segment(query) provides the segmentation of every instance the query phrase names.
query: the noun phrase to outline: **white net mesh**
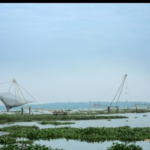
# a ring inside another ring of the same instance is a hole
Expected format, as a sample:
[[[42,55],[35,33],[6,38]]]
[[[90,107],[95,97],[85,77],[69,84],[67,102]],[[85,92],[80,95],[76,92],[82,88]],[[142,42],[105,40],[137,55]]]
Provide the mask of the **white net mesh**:
[[[11,85],[9,89],[9,92],[0,93],[0,100],[3,102],[7,109],[8,112],[11,108],[20,106],[26,104],[31,103],[29,102],[34,102],[33,100],[29,100],[25,98],[19,86],[22,86],[17,84],[19,83],[16,82],[16,80],[13,80]],[[14,93],[16,94],[12,94],[10,91],[11,88],[14,83],[15,87],[15,91]],[[29,93],[22,87],[30,96],[34,99],[30,94],[31,93]]]
[[[33,101],[21,98],[20,98],[17,96],[9,92],[5,92],[7,93],[0,93],[0,99],[4,104],[6,106],[7,110],[9,110],[13,107],[15,107],[23,105],[28,103],[33,102]]]

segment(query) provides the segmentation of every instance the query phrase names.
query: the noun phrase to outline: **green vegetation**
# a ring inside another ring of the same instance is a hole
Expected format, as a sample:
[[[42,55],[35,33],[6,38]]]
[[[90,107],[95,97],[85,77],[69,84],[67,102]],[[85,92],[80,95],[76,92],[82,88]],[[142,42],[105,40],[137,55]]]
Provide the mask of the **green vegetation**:
[[[111,119],[107,119],[107,121],[111,121]]]
[[[16,138],[5,136],[7,135],[2,135],[4,136],[1,136],[0,140],[0,144],[11,144],[16,143]]]
[[[51,122],[47,121],[41,121],[43,122],[38,122],[38,123],[43,125],[47,124],[58,125],[62,125],[75,124],[75,122],[58,122],[54,121],[56,122],[52,121]]]
[[[0,120],[0,124],[13,124],[15,122],[8,122],[5,120]]]
[[[142,150],[142,148],[140,146],[133,144],[128,145],[123,143],[119,144],[120,143],[112,143],[114,144],[110,147],[106,149],[109,150]]]
[[[12,145],[7,145],[6,147],[6,145],[0,148],[0,150],[64,150],[62,149],[56,149],[58,148],[54,149],[50,147],[46,147],[45,145],[38,145],[40,144],[32,145],[27,145],[29,146],[25,145],[21,144],[23,145],[14,144],[10,144]]]
[[[3,137],[0,139],[4,139],[5,137],[5,140],[0,141],[0,144],[14,143],[16,143],[15,138],[26,138],[30,140],[38,140],[42,139],[44,140],[55,139],[64,138],[68,140],[78,140],[90,142],[102,142],[108,140],[108,141],[112,141],[117,140],[130,142],[135,141],[139,141],[147,139],[150,139],[150,129],[149,127],[141,128],[131,128],[128,126],[113,128],[108,128],[104,127],[100,128],[93,127],[83,128],[75,128],[67,127],[55,128],[39,129],[38,127],[34,126],[12,126],[8,127],[1,128],[0,131],[6,131],[10,133],[9,135],[0,136]]]
[[[4,123],[9,122],[22,122],[39,121],[44,121],[42,120],[48,121],[65,120],[65,121],[70,120],[83,120],[100,119],[116,119],[127,118],[129,117],[123,116],[101,116],[89,115],[91,116],[87,115],[69,115],[55,116],[51,114],[44,114],[28,115],[15,115],[5,114],[1,114],[0,117],[0,122]]]

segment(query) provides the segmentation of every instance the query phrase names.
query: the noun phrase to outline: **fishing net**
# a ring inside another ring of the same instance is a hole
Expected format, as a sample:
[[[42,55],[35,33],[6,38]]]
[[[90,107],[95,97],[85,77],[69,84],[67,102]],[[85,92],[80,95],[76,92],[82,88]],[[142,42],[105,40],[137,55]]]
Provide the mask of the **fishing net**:
[[[30,100],[28,100],[24,98],[18,97],[18,96],[13,94],[9,92],[4,92],[6,93],[0,93],[0,100],[3,102],[7,109],[8,112],[11,108],[20,106],[34,101]]]

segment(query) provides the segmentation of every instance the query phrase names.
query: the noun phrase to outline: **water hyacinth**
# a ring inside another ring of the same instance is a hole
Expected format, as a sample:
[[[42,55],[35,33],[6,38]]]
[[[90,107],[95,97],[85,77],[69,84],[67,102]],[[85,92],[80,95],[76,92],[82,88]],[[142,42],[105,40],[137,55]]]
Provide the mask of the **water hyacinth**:
[[[143,149],[139,146],[134,144],[129,144],[129,145],[122,143],[121,144],[117,143],[113,143],[113,145],[112,146],[107,148],[107,150],[141,150]]]
[[[39,129],[38,127],[34,126],[10,126],[12,127],[7,127],[0,129],[2,131],[6,131],[11,133],[9,135],[1,136],[6,142],[3,142],[1,139],[0,143],[3,144],[11,141],[9,138],[13,138],[12,139],[12,143],[16,143],[16,142],[15,138],[22,137],[22,138],[26,138],[29,140],[40,140],[58,139],[63,138],[73,140],[79,140],[89,142],[93,142],[110,141],[116,140],[125,141],[130,141],[128,142],[135,141],[139,141],[147,139],[150,139],[150,129],[149,127],[141,128],[131,128],[128,126],[112,128],[111,126],[110,128],[104,127],[99,128],[97,127],[77,128],[67,127],[51,128]]]
[[[45,145],[38,145],[40,144],[32,145],[25,145],[11,144],[12,145],[7,145],[6,147],[6,145],[0,148],[0,150],[64,150],[62,149],[57,149],[59,148],[54,149],[50,147],[46,147]]]
[[[75,122],[63,122],[49,121],[41,121],[43,122],[38,122],[38,123],[43,125],[47,124],[58,125],[62,125],[75,124]]]
[[[8,122],[23,122],[40,121],[44,121],[42,120],[49,121],[56,121],[63,120],[61,121],[76,120],[89,120],[94,119],[92,120],[99,119],[120,119],[129,118],[125,116],[103,116],[89,115],[83,114],[85,115],[70,115],[60,116],[56,116],[49,114],[42,114],[30,115],[24,114],[26,115],[15,115],[5,114],[1,114],[0,117],[0,123],[3,124],[7,123]]]

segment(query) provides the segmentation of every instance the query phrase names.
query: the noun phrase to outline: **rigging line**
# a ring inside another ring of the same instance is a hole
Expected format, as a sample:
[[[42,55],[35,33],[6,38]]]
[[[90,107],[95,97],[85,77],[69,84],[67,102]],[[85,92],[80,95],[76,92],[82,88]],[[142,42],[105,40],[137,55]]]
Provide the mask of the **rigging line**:
[[[27,104],[29,107],[28,103],[25,98],[19,87],[17,83],[16,84],[19,90]]]
[[[121,88],[121,90],[119,94],[118,99],[116,105],[117,106],[119,99],[121,95],[122,91],[125,81],[126,77],[125,78],[123,84]]]
[[[0,83],[0,85],[3,84],[13,82],[11,81],[7,81],[9,82]]]
[[[120,90],[120,89],[122,86],[124,79],[123,80],[117,92],[110,105],[111,106],[118,93]]]
[[[117,107],[117,104],[121,95],[125,82],[126,78],[126,76],[125,76],[122,86],[120,92],[118,96],[118,101],[117,99],[116,105]]]
[[[26,103],[28,106],[29,107],[30,107],[29,103],[28,103],[21,90],[18,85],[18,84],[17,82],[17,86],[20,91],[20,93],[21,93],[23,97],[26,102]]]
[[[8,92],[10,92],[10,90],[13,84],[13,82],[12,82],[9,88]]]
[[[108,94],[120,81],[121,80],[118,81],[107,91],[102,95],[101,100],[106,94],[107,93]]]
[[[26,90],[19,84],[18,84],[21,88],[25,90],[37,103],[37,100]]]
[[[19,99],[21,104],[22,104],[20,96],[17,88],[16,83],[15,83],[17,94],[18,92]]]

